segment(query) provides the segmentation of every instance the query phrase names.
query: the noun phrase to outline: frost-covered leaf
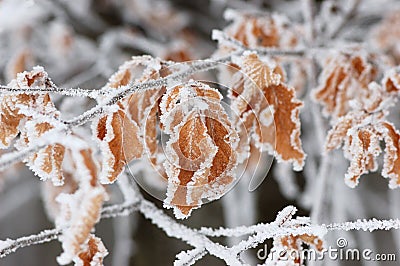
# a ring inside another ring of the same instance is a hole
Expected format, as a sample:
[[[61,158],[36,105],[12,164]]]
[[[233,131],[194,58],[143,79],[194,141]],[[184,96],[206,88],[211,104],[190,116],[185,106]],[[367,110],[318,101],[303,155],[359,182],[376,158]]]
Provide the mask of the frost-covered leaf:
[[[386,72],[384,77],[382,80],[382,84],[385,89],[386,92],[395,94],[400,92],[400,68],[398,67],[394,68],[392,68],[388,71]]]
[[[137,124],[128,117],[122,108],[118,108],[116,111],[101,117],[93,123],[94,132],[97,143],[99,144],[102,155],[102,164],[101,183],[111,183],[115,181],[118,176],[123,170],[126,164],[135,158],[139,158],[142,156],[143,146],[142,141],[139,135],[139,128]]]
[[[326,141],[325,148],[328,151],[339,148],[343,143],[344,156],[350,161],[350,165],[345,176],[346,184],[354,188],[359,182],[361,175],[371,172],[376,171],[378,167],[375,159],[381,154],[382,150],[380,146],[381,141],[385,141],[385,150],[384,163],[382,171],[382,176],[390,179],[389,188],[395,188],[400,186],[400,164],[399,157],[400,153],[399,132],[395,129],[394,125],[386,121],[385,112],[382,111],[374,113],[369,113],[362,110],[358,110],[347,113],[349,114],[340,118],[328,133]]]
[[[282,15],[275,14],[269,15],[265,14],[263,15],[248,13],[242,13],[232,10],[227,10],[224,15],[226,19],[232,21],[232,22],[224,31],[230,36],[241,42],[245,46],[250,48],[263,47],[294,47],[298,42],[298,38],[290,24],[289,20]]]
[[[16,145],[16,149],[24,149],[33,143],[45,133],[55,128],[61,124],[58,119],[60,115],[47,93],[33,95],[28,93],[30,89],[38,87],[44,89],[48,86],[49,82],[48,76],[42,67],[35,67],[32,71],[28,72],[19,73],[16,78],[10,82],[8,86],[16,90],[27,91],[27,94],[6,95],[2,96],[1,109],[0,133],[1,143],[3,148],[9,146],[14,138],[20,133],[20,138]],[[51,179],[55,185],[59,185],[63,183],[62,164],[65,148],[63,145],[57,143],[47,146],[30,156],[25,161],[30,168],[43,180]]]
[[[63,229],[62,234],[59,238],[62,244],[63,252],[57,259],[60,265],[64,265],[70,263],[79,254],[85,250],[85,244],[90,238],[90,233],[100,218],[101,209],[104,201],[109,198],[104,187],[99,182],[98,177],[97,166],[93,158],[91,150],[81,150],[74,154],[74,163],[76,168],[76,172],[80,174],[79,184],[79,188],[72,194],[61,193],[56,199],[60,206],[60,210],[59,214],[56,218],[56,224],[57,228]]]
[[[325,116],[331,116],[335,119],[346,114],[350,109],[350,100],[357,99],[362,101],[365,96],[368,92],[368,84],[373,81],[374,81],[378,73],[378,69],[374,61],[374,56],[363,52],[355,50],[352,53],[336,52],[328,56],[323,63],[323,69],[319,79],[319,86],[313,91],[313,99],[323,105],[323,112]]]
[[[91,234],[84,249],[74,258],[74,262],[76,266],[102,266],[104,258],[108,255],[108,252],[101,239]]]
[[[398,130],[394,126],[394,125],[388,122],[383,122],[382,126],[387,129],[382,132],[385,143],[385,151],[384,162],[382,172],[383,176],[390,179],[390,183],[389,184],[390,188],[396,188],[400,187],[400,134]]]
[[[234,61],[250,79],[246,80],[237,78],[238,82],[233,86],[233,93],[230,97],[234,100],[231,105],[233,109],[240,117],[242,121],[236,121],[243,123],[247,131],[252,133],[253,138],[257,147],[261,149],[267,149],[272,155],[275,149],[278,161],[287,161],[293,163],[294,170],[301,170],[304,164],[305,156],[301,146],[300,133],[300,126],[299,111],[303,104],[295,96],[295,90],[283,83],[281,79],[282,71],[279,67],[274,66],[262,60],[255,53],[249,53]],[[243,75],[240,71],[234,75]]]
[[[20,122],[24,122],[24,118],[30,119],[29,111],[21,110],[21,108],[27,108],[34,109],[39,113],[48,111],[53,108],[50,112],[55,111],[48,94],[40,95],[16,94],[11,95],[3,94],[0,99],[1,100],[0,107],[0,148],[7,148],[20,131],[20,128],[24,125],[20,125]],[[31,87],[38,86],[42,88],[45,88],[48,76],[42,67],[35,67],[32,71],[28,72],[19,73],[16,79],[12,80],[7,86],[13,89],[29,91]]]
[[[185,218],[189,216],[194,208],[199,208],[203,199],[211,200],[221,197],[234,179],[233,170],[236,165],[236,157],[237,135],[233,128],[225,111],[220,103],[222,96],[218,91],[202,83],[193,82],[187,84],[170,88],[163,97],[160,107],[162,128],[170,137],[166,147],[167,159],[164,164],[168,177],[167,197],[164,201],[164,205],[169,208],[174,207],[174,212],[177,218]]]
[[[144,141],[144,152],[150,159],[153,164],[157,163],[156,159],[158,150],[157,131],[157,121],[158,103],[162,95],[165,91],[165,88],[154,88],[143,91],[133,93],[123,101],[123,105],[127,107],[127,112],[132,120],[136,122],[141,127],[140,134]],[[143,56],[141,57],[133,57],[132,60],[126,62],[120,67],[118,72],[111,78],[111,83],[116,82],[117,81],[118,86],[124,85],[133,84],[163,77],[169,73],[165,68],[162,61],[159,59],[148,56]],[[118,77],[121,79],[118,81]]]

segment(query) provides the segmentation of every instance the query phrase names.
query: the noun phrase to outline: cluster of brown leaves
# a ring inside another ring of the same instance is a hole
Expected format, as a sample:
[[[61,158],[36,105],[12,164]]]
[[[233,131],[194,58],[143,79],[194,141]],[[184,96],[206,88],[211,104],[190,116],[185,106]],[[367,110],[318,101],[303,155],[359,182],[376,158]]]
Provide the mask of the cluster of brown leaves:
[[[33,142],[37,141],[44,134],[54,128],[59,124],[59,114],[47,93],[36,95],[22,94],[4,95],[1,100],[0,110],[0,136],[1,148],[8,148],[19,133],[20,139],[16,146],[19,149],[23,149],[29,146]],[[58,185],[63,183],[63,176],[61,170],[61,166],[65,151],[65,147],[59,143],[53,145],[49,145],[35,153],[27,159],[27,164],[41,179],[45,180],[49,179]],[[9,84],[10,87],[19,90],[28,90],[32,87],[46,88],[48,85],[48,77],[42,68],[36,67],[33,71],[20,73],[17,79],[12,80]]]
[[[53,130],[62,130],[63,128],[59,113],[47,93],[37,94],[22,94],[4,95],[1,100],[1,119],[0,128],[2,148],[8,148],[19,133],[15,147],[22,150],[38,144],[44,146],[26,159],[26,164],[43,180],[51,180],[53,185],[46,184],[44,195],[49,215],[55,219],[59,227],[63,229],[63,234],[60,238],[64,250],[63,263],[68,263],[81,252],[89,237],[90,232],[99,218],[102,205],[107,198],[105,190],[98,180],[97,170],[98,166],[92,154],[92,150],[86,145],[77,145],[77,147],[69,147],[65,145],[68,141],[61,141],[47,145],[45,141],[46,134],[51,134]],[[36,67],[31,71],[18,74],[17,78],[9,83],[10,88],[29,92],[32,88],[45,89],[51,85],[46,72],[41,67]],[[73,140],[79,143],[84,141],[74,134],[69,141]],[[67,199],[57,204],[54,200]],[[52,185],[62,186],[57,189]],[[46,135],[50,138],[55,138],[50,135]]]
[[[365,90],[369,93],[358,101],[354,103],[354,109],[338,119],[335,123],[333,127],[328,133],[325,149],[328,151],[338,148],[343,144],[344,156],[350,160],[350,166],[345,176],[345,181],[350,187],[354,187],[358,184],[360,176],[371,171],[375,171],[378,169],[376,159],[381,153],[380,141],[385,141],[385,152],[382,176],[390,179],[389,188],[395,188],[400,186],[400,134],[393,124],[387,121],[387,117],[388,113],[387,108],[391,106],[394,96],[396,96],[400,90],[398,81],[400,77],[396,69],[392,69],[383,77],[381,85],[374,82],[370,83]]]
[[[165,207],[174,207],[175,215],[180,218],[188,217],[192,209],[200,207],[202,199],[210,200],[221,197],[230,183],[235,179],[233,171],[236,164],[236,134],[225,111],[220,102],[222,97],[219,92],[202,83],[188,83],[187,85],[174,87],[167,90],[163,87],[150,89],[133,93],[118,102],[117,107],[113,107],[93,123],[93,131],[102,154],[101,171],[102,183],[109,183],[114,182],[127,163],[134,159],[148,159],[153,166],[167,181],[167,197],[165,201]],[[117,89],[121,87],[167,76],[171,73],[163,61],[147,56],[133,58],[121,66],[116,74],[111,77],[109,82],[103,89]],[[156,136],[161,131],[169,135],[170,139],[166,145],[165,155]]]
[[[176,217],[183,218],[189,216],[193,208],[200,208],[203,197],[209,200],[221,197],[227,190],[228,185],[235,179],[233,170],[237,163],[236,159],[237,135],[221,103],[222,96],[217,90],[199,82],[194,82],[168,89],[160,104],[161,114],[160,118],[164,132],[168,134],[170,138],[166,145],[167,159],[164,164],[168,178],[167,197],[164,202],[165,207],[174,207]]]
[[[301,146],[299,110],[303,103],[296,98],[296,89],[286,83],[294,84],[298,88],[304,86],[305,77],[300,65],[292,62],[289,69],[298,74],[290,73],[290,81],[286,81],[287,75],[278,58],[261,58],[255,54],[248,53],[238,58],[234,58],[230,63],[230,67],[220,68],[219,82],[233,89],[229,94],[231,101],[231,107],[235,114],[234,125],[240,136],[240,142],[238,150],[238,157],[239,163],[244,162],[249,156],[251,142],[262,151],[266,150],[271,154],[275,152],[278,161],[292,161],[294,170],[301,170],[304,164],[305,156]],[[295,25],[290,24],[286,18],[274,14],[272,15],[248,13],[240,14],[230,10],[225,14],[227,19],[232,20],[231,24],[224,29],[225,34],[239,42],[246,48],[263,48],[267,47],[288,48],[295,48],[300,42]],[[219,46],[216,55],[222,55],[233,51],[238,48],[224,40],[220,40]]]

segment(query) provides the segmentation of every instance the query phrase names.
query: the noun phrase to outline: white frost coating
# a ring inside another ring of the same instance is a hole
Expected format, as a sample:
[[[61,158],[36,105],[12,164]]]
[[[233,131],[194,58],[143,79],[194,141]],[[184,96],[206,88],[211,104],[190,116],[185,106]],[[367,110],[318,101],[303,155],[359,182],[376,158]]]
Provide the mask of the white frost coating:
[[[273,106],[268,107],[266,108],[262,111],[261,112],[258,118],[261,124],[266,127],[272,125],[272,124],[274,121],[274,115],[275,111]]]
[[[197,248],[187,251],[183,251],[176,255],[176,259],[174,262],[174,266],[184,266],[193,265],[196,261],[200,259],[205,255],[207,254],[207,253],[204,248]]]

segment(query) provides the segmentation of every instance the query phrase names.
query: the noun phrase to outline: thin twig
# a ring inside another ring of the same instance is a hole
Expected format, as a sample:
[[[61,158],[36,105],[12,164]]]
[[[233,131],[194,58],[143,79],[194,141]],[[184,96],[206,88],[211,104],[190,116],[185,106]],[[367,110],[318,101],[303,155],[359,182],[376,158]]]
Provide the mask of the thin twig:
[[[166,77],[161,78],[156,80],[152,80],[132,85],[122,86],[119,89],[115,90],[115,95],[109,99],[87,111],[81,115],[75,118],[65,122],[69,127],[73,127],[81,125],[86,123],[90,121],[100,114],[104,112],[105,107],[113,105],[128,95],[135,92],[145,90],[162,87],[167,85],[172,82],[180,81],[194,74],[216,68],[218,67],[220,63],[225,63],[231,60],[232,56],[241,54],[244,50],[239,50],[227,56],[214,60],[210,59],[206,59],[182,64],[187,66],[184,70],[178,71]]]
[[[14,88],[9,86],[1,85],[0,86],[0,94],[6,95],[10,94],[23,94],[34,95],[44,93],[54,93],[67,96],[73,96],[86,97],[95,98],[98,96],[99,92],[96,90],[92,90],[77,88],[73,88],[65,89],[67,88],[48,87],[44,88],[38,87],[33,87],[29,88],[29,90],[18,88]]]
[[[298,57],[303,56],[305,55],[306,51],[305,49],[283,49],[269,48],[261,47],[253,48],[249,48],[245,46],[240,42],[224,33],[224,32],[217,30],[213,30],[212,33],[212,39],[215,40],[228,43],[241,50],[247,50],[256,52],[261,55],[280,56],[294,56]]]
[[[52,229],[50,230],[45,230],[35,235],[28,236],[19,238],[15,240],[8,239],[4,241],[0,241],[0,258],[3,258],[8,255],[16,251],[17,249],[30,246],[33,245],[49,242],[58,238],[61,234],[61,230],[57,229]]]

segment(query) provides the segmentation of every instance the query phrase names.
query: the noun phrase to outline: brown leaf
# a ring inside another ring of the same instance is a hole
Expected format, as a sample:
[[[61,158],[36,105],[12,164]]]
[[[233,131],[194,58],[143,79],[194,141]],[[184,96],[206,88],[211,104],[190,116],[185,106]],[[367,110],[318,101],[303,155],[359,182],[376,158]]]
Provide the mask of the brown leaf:
[[[253,132],[252,136],[255,141],[256,146],[261,149],[265,149],[272,154],[275,148],[278,161],[287,161],[292,162],[295,170],[301,170],[304,164],[305,155],[301,147],[299,109],[303,106],[302,102],[296,99],[294,89],[284,84],[281,79],[279,68],[273,68],[259,58],[256,54],[251,53],[245,55],[237,61],[242,70],[251,80],[239,82],[232,90],[241,92],[239,97],[234,97],[231,105],[234,111],[240,115],[242,121],[235,121],[238,128],[238,123],[244,123],[247,132]],[[239,71],[237,75],[242,75]]]
[[[361,175],[378,170],[376,159],[381,153],[380,141],[385,141],[385,147],[384,163],[382,171],[382,176],[390,179],[389,188],[395,188],[400,186],[400,153],[399,132],[395,129],[394,125],[386,121],[386,113],[382,111],[374,113],[369,113],[365,111],[359,110],[350,112],[345,116],[338,119],[335,125],[328,133],[326,144],[325,146],[327,151],[338,148],[343,144],[344,156],[350,161],[350,165],[345,176],[346,184],[354,188],[359,182]]]
[[[389,188],[396,188],[400,186],[400,134],[398,130],[394,126],[394,125],[388,122],[382,122],[382,126],[387,129],[383,132],[383,136],[385,141],[385,150],[384,163],[382,171],[383,176],[390,179]]]
[[[262,47],[281,47],[283,48],[294,47],[298,42],[296,35],[287,18],[283,16],[275,14],[273,15],[265,15],[261,16],[256,14],[247,13],[239,13],[231,10],[224,15],[228,20],[232,20],[232,22],[224,31],[229,35],[239,41],[247,47],[251,48]]]
[[[106,183],[113,183],[124,168],[124,166],[132,160],[142,156],[143,148],[142,140],[139,135],[139,126],[127,116],[123,109],[118,109],[120,110],[104,116],[94,122],[95,133],[97,142],[99,143],[103,158],[102,159],[102,175],[101,182]]]
[[[355,50],[352,54],[342,53],[336,53],[328,57],[323,64],[323,70],[320,76],[319,85],[317,89],[313,93],[313,99],[323,105],[323,112],[325,116],[331,116],[335,119],[346,114],[350,109],[349,102],[353,99],[358,99],[359,101],[363,101],[363,99],[368,92],[368,84],[373,81],[374,81],[378,73],[378,69],[374,61],[374,55],[366,55],[359,51]]]
[[[236,165],[236,154],[235,149],[238,141],[236,133],[232,127],[225,111],[220,104],[222,97],[218,91],[202,83],[195,82],[174,87],[165,92],[160,106],[162,114],[160,118],[164,131],[171,136],[166,147],[167,159],[164,163],[168,177],[168,184],[167,197],[164,201],[165,207],[173,207],[176,218],[187,218],[193,209],[200,207],[203,198],[209,200],[218,198],[224,194],[228,185],[233,181],[232,171]]]
[[[120,107],[125,110],[126,115],[134,122],[138,125],[140,125],[140,129],[138,132],[140,138],[144,140],[143,145],[143,155],[149,158],[153,166],[159,168],[162,163],[157,160],[160,149],[157,138],[157,129],[158,125],[157,121],[158,103],[165,90],[164,86],[160,88],[152,88],[133,93],[121,101],[120,102]],[[109,82],[105,87],[117,88],[121,86],[125,86],[129,84],[133,84],[163,77],[164,77],[170,73],[164,63],[157,58],[153,58],[149,56],[136,56],[119,67],[119,70],[111,77]]]
[[[97,237],[93,235],[90,235],[89,240],[88,238],[87,246],[83,249],[81,251],[75,259],[74,258],[75,265],[92,266],[102,266],[104,258],[108,255],[108,252],[100,238]]]

